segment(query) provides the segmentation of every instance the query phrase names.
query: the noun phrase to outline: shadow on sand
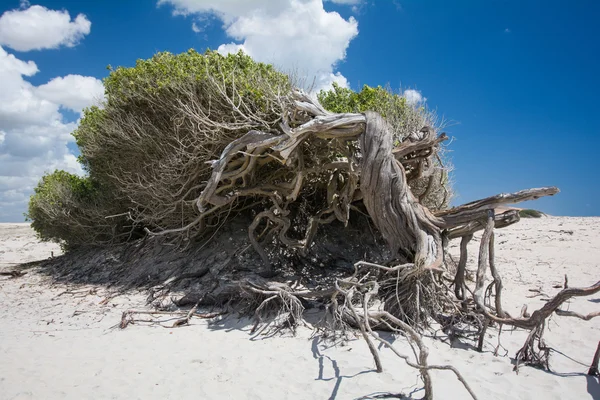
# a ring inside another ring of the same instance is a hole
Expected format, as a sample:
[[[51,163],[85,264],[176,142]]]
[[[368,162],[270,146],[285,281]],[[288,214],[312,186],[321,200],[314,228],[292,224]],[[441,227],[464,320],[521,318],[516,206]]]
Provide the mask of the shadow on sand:
[[[598,377],[594,376],[586,375],[587,383],[587,390],[588,392],[594,400],[600,400],[600,382]]]

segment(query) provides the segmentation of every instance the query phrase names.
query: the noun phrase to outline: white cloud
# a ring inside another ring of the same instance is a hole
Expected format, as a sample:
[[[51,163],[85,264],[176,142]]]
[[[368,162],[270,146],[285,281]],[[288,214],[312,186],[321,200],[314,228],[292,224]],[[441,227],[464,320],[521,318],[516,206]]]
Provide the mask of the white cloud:
[[[330,86],[334,81],[347,85],[347,81],[340,73],[335,71],[337,63],[344,60],[349,43],[358,33],[358,22],[353,18],[345,19],[335,12],[328,12],[324,9],[322,0],[159,0],[159,4],[171,4],[178,15],[214,15],[222,21],[224,30],[235,42],[223,44],[218,48],[218,52],[227,53],[242,50],[258,61],[270,63],[285,71],[295,73],[305,78],[309,84],[314,78],[316,90]]]
[[[174,15],[185,15],[211,13],[215,14],[226,23],[229,24],[237,17],[255,12],[266,12],[276,14],[287,8],[290,0],[158,0],[158,5],[167,4],[171,4],[174,8]]]
[[[21,2],[22,9],[6,11],[0,17],[0,45],[4,45],[18,51],[25,51],[57,48],[61,46],[74,47],[86,35],[90,33],[91,23],[84,14],[80,14],[72,21],[68,11],[50,10],[42,6],[36,5],[28,7],[28,2]]]
[[[408,103],[413,105],[425,102],[427,99],[424,97],[420,91],[411,89],[408,89],[403,92],[403,95]]]
[[[0,221],[22,221],[29,196],[42,175],[55,169],[63,169],[73,173],[83,174],[83,172],[74,155],[70,153],[67,144],[73,141],[71,133],[77,126],[77,122],[66,122],[60,111],[61,107],[77,111],[101,99],[103,91],[101,82],[95,78],[76,75],[54,78],[44,85],[36,86],[27,81],[25,77],[34,75],[39,69],[33,61],[25,62],[8,53],[0,45],[0,81],[2,85],[0,92]]]
[[[86,77],[79,75],[68,75],[64,77],[56,77],[47,83],[36,88],[36,94],[41,98],[63,106],[75,112],[80,113],[83,109],[91,104],[98,103],[103,98],[104,92],[104,87],[102,83],[99,79],[92,77]]]
[[[223,44],[218,47],[217,51],[222,54],[225,55],[233,53],[238,53],[240,50],[247,54],[249,53],[248,51],[243,44],[240,44],[231,43],[227,44]]]
[[[360,3],[363,1],[361,0],[328,0],[330,1],[337,4],[351,5],[355,5]]]
[[[353,13],[359,13],[360,7],[363,3],[363,0],[324,0],[330,2],[344,6],[352,6],[351,9]]]
[[[13,55],[8,53],[0,46],[0,82],[2,82],[2,90],[0,90],[0,129],[4,130],[20,128],[24,126],[31,125],[43,124],[50,120],[54,120],[60,117],[57,106],[46,100],[40,98],[35,95],[33,86],[23,79],[23,76],[31,76],[38,72],[36,64],[31,61],[25,62],[18,59]]]

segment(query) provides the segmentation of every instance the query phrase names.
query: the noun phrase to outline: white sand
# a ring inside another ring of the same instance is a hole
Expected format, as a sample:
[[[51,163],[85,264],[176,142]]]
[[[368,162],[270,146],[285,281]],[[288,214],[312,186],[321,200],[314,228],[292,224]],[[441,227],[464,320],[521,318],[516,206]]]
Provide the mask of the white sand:
[[[58,284],[50,285],[42,275],[31,273],[18,279],[0,278],[0,399],[151,399],[351,399],[380,391],[409,392],[418,385],[417,374],[387,350],[381,350],[385,373],[373,373],[373,363],[365,343],[358,339],[344,346],[324,348],[308,328],[300,329],[296,337],[251,338],[248,323],[227,319],[215,325],[194,318],[192,326],[173,329],[134,325],[124,330],[112,329],[125,309],[145,307],[143,292],[117,297],[102,306],[105,288],[76,288]],[[495,357],[491,353],[497,341],[491,336],[482,355],[467,346],[452,347],[439,341],[427,339],[431,362],[453,364],[463,373],[481,399],[600,399],[600,385],[597,379],[585,376],[589,364],[600,338],[600,318],[588,322],[556,316],[551,319],[546,337],[548,344],[571,358],[555,353],[550,357],[553,374],[523,366],[517,376],[510,361],[526,337],[522,332],[504,332],[501,343],[508,349],[508,356]],[[528,289],[541,289],[542,293],[553,295],[568,273],[570,286],[588,286],[600,278],[600,218],[550,217],[526,221],[497,232],[497,262],[505,284],[504,303],[509,312],[517,314],[523,304],[528,303],[530,312],[544,303]],[[38,243],[26,224],[0,224],[0,270],[6,270],[11,264],[44,258],[60,251],[56,245]],[[465,399],[469,396],[450,372],[433,373],[435,397],[441,399]],[[583,313],[598,310],[600,301],[598,297],[573,300],[568,307]],[[410,349],[401,337],[394,342],[402,352],[410,355]],[[477,243],[472,243],[471,269],[474,265]],[[422,397],[423,392],[415,392],[414,398]],[[457,241],[453,246],[453,254],[457,253]]]

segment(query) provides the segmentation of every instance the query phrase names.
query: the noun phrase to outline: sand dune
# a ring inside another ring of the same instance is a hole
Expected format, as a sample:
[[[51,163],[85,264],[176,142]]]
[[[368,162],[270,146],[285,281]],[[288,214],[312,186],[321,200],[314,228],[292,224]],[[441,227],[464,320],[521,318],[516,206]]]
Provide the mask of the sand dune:
[[[124,310],[145,308],[145,293],[133,292],[107,300],[108,288],[54,284],[46,277],[33,270],[23,277],[14,279],[0,277],[0,399],[150,399],[353,399],[378,392],[410,393],[419,387],[417,374],[389,351],[382,348],[383,373],[377,374],[366,345],[362,340],[350,340],[335,346],[320,339],[308,326],[299,329],[297,335],[251,336],[249,322],[230,317],[215,321],[193,319],[191,326],[176,329],[135,325],[123,330],[114,329]],[[496,331],[490,331],[483,355],[474,351],[468,342],[450,344],[427,337],[431,362],[454,364],[467,379],[481,399],[600,399],[600,385],[597,379],[585,375],[600,337],[600,318],[588,322],[555,316],[550,321],[546,335],[547,343],[556,350],[551,357],[552,373],[525,367],[515,374],[511,360],[525,339],[524,332],[503,332],[499,357],[492,354],[497,344]],[[542,299],[559,291],[567,273],[570,286],[586,286],[600,279],[600,218],[548,217],[523,221],[514,226],[497,231],[497,263],[505,284],[504,302],[509,312],[517,314],[525,302],[532,311],[544,304]],[[39,243],[27,224],[0,224],[0,270],[6,270],[16,264],[46,258],[61,251],[56,245]],[[435,372],[433,376],[435,397],[441,399],[468,399],[468,394],[451,373]],[[572,300],[569,308],[584,313],[599,310],[600,297]],[[403,338],[391,338],[402,352],[412,354]],[[473,240],[471,268],[475,261],[477,243]],[[452,254],[458,255],[458,241],[452,244]],[[419,399],[423,393],[417,390],[412,396]]]

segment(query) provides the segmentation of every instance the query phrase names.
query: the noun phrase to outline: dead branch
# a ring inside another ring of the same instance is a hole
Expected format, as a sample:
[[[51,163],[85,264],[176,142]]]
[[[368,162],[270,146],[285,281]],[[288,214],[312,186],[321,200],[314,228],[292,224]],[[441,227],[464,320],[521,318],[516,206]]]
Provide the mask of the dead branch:
[[[12,279],[21,277],[27,274],[27,271],[22,271],[14,270],[12,271],[0,271],[0,276],[8,276]]]
[[[588,375],[595,376],[599,376],[600,374],[598,368],[598,366],[600,358],[600,342],[599,342],[595,353],[589,370],[588,371]]]
[[[443,220],[446,227],[451,228],[459,225],[466,224],[474,220],[478,220],[485,219],[487,210],[494,209],[502,205],[511,204],[537,199],[541,197],[555,195],[560,191],[555,187],[546,187],[544,188],[530,189],[508,194],[500,194],[447,210],[436,212],[435,215]]]
[[[122,313],[121,321],[119,325],[120,329],[125,329],[129,325],[139,321],[132,316],[137,315],[146,315],[155,316],[153,315],[185,316],[186,324],[190,322],[189,321],[193,316],[204,319],[210,319],[227,314],[227,312],[201,313],[196,312],[197,307],[195,307],[189,311],[163,311],[129,310]],[[171,327],[176,327],[184,325],[184,323],[178,323],[183,320],[177,320]],[[144,321],[147,322],[157,322],[155,321]]]
[[[600,316],[600,310],[599,312],[595,312],[584,315],[576,312],[558,309],[557,310],[556,308],[555,313],[560,316],[574,317],[587,321],[591,320],[593,318]]]

